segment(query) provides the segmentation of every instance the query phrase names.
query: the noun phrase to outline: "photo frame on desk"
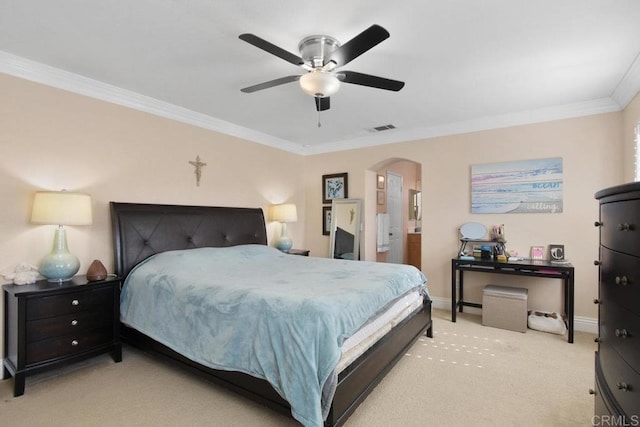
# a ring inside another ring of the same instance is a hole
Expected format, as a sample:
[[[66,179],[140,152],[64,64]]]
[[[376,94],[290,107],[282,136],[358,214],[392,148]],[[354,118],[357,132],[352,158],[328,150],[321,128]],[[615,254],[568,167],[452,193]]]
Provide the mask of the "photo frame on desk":
[[[564,245],[556,244],[550,244],[549,247],[549,260],[552,261],[564,261],[565,257]]]
[[[544,246],[531,246],[530,257],[531,260],[544,260]]]

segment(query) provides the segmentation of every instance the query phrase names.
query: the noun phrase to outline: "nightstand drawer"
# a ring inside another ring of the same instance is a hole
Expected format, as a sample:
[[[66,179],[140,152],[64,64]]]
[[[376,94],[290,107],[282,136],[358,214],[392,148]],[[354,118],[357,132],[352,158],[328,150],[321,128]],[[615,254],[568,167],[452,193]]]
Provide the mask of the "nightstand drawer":
[[[78,333],[102,327],[113,326],[112,307],[107,305],[95,309],[95,311],[85,311],[52,318],[48,318],[30,321],[26,322],[26,337],[28,342],[34,342],[50,338]]]
[[[39,319],[79,312],[98,306],[113,305],[114,292],[111,286],[97,289],[85,290],[74,292],[69,292],[59,295],[40,297],[27,300],[27,308],[26,312],[27,320]]]
[[[87,331],[76,334],[63,336],[31,343],[27,343],[26,356],[26,363],[31,364],[55,358],[85,351],[103,344],[108,344],[113,341],[113,328],[102,328],[95,330]]]

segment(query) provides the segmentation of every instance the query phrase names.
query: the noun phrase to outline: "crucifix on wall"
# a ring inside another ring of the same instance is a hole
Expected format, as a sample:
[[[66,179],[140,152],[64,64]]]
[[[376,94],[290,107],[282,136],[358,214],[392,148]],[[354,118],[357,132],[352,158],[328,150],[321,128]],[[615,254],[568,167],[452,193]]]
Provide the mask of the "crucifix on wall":
[[[190,164],[193,165],[195,169],[194,172],[196,176],[196,185],[199,186],[200,184],[201,175],[202,171],[202,167],[207,165],[206,163],[202,162],[201,161],[199,156],[198,154],[195,161],[189,161]]]

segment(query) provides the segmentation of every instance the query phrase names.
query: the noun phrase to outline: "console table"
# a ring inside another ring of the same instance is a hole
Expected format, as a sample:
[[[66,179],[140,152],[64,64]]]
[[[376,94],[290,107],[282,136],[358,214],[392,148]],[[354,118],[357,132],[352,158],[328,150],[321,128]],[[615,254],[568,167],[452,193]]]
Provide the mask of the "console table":
[[[482,304],[464,301],[464,272],[473,272],[514,275],[556,279],[562,280],[564,287],[564,309],[568,319],[568,342],[573,344],[574,338],[574,267],[570,264],[557,264],[546,261],[539,261],[535,260],[500,262],[492,260],[468,260],[453,258],[451,265],[451,300],[452,304],[451,311],[452,322],[456,322],[456,310],[463,312],[463,306],[482,308]]]

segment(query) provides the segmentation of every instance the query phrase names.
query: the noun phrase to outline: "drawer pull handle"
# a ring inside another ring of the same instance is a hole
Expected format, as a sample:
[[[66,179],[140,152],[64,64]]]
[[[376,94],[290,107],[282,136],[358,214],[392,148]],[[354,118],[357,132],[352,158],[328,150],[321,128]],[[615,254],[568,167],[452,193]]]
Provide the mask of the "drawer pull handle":
[[[617,227],[619,231],[630,231],[634,230],[634,228],[633,224],[624,223],[620,223]]]
[[[621,276],[623,277],[617,276],[615,278],[615,283],[617,284],[621,284],[624,286],[626,286],[628,284],[628,280],[626,276]]]
[[[616,385],[617,389],[620,390],[627,392],[627,391],[631,391],[631,387],[627,384],[623,382],[617,382]]]
[[[80,343],[76,340],[73,340],[71,343],[72,346],[76,346]]]
[[[627,330],[625,329],[616,329],[615,331],[615,335],[616,337],[626,339],[629,335]]]
[[[78,306],[79,304],[79,300],[75,299],[73,300],[72,300],[71,304],[74,306]]]
[[[600,227],[604,224],[602,222],[598,221],[597,220],[594,224],[595,227]]]
[[[78,323],[78,321],[74,319],[74,320],[71,321],[71,325],[74,326],[76,326]]]

